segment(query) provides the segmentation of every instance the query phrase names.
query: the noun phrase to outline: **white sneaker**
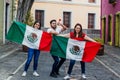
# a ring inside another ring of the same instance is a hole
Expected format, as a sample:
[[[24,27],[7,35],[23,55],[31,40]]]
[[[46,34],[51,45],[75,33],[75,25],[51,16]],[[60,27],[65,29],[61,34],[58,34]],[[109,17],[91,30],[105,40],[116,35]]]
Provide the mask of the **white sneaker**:
[[[23,77],[26,76],[27,72],[25,70],[22,75]]]
[[[66,80],[71,78],[70,75],[67,75],[63,78]]]
[[[35,70],[33,73],[34,76],[38,77],[39,75]]]
[[[82,78],[85,79],[87,78],[85,74],[82,74]]]

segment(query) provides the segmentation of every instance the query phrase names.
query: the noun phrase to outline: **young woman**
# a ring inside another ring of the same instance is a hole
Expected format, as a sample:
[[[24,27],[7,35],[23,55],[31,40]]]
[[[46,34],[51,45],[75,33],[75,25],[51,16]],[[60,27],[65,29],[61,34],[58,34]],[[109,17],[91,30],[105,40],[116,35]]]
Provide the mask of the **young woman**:
[[[64,35],[67,37],[81,41],[88,40],[89,41],[96,42],[96,41],[92,39],[82,32],[82,25],[78,23],[77,23],[74,28],[74,32],[71,32],[71,33]],[[66,80],[66,79],[70,79],[72,77],[70,77],[73,67],[75,63],[75,60],[70,60],[69,68],[67,74],[64,78]],[[86,79],[85,72],[85,62],[81,61],[80,60],[81,68],[82,78],[85,79]]]
[[[29,48],[28,51],[28,56],[25,66],[24,71],[22,75],[22,76],[26,76],[28,68],[31,62],[33,56],[34,54],[34,58],[33,71],[34,69],[33,75],[35,76],[39,76],[39,74],[35,71],[37,71],[38,61],[40,53],[40,50]],[[33,27],[33,28],[38,29],[40,29],[40,23],[37,21],[35,21]]]

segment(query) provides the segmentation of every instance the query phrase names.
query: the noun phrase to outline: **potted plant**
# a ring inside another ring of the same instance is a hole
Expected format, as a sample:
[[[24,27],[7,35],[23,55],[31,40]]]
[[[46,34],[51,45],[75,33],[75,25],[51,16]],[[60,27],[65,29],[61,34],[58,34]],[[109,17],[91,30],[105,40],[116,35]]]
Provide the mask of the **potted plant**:
[[[104,44],[102,39],[100,38],[95,38],[94,40],[100,43],[101,43],[101,47],[98,52],[97,55],[102,56],[100,55],[104,55]]]

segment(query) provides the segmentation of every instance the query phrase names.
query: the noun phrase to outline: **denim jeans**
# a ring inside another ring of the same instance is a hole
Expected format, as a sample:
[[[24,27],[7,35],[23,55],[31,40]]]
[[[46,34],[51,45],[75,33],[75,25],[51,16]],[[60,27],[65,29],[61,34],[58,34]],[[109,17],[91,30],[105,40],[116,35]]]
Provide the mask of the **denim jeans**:
[[[61,67],[64,62],[66,59],[62,58],[60,58],[62,60],[59,60],[59,58],[60,57],[52,55],[52,57],[54,61],[52,68],[52,69],[51,73],[55,73],[57,71],[58,72],[60,67]]]
[[[25,66],[24,71],[27,71],[30,64],[32,60],[33,55],[34,55],[34,59],[33,70],[36,71],[37,69],[39,56],[40,54],[40,50],[33,49],[29,48],[28,51],[28,56]]]
[[[68,73],[70,76],[74,65],[76,61],[74,60],[70,60],[69,68],[67,73]],[[84,74],[85,74],[85,62],[81,61],[80,60],[81,68],[81,73]]]

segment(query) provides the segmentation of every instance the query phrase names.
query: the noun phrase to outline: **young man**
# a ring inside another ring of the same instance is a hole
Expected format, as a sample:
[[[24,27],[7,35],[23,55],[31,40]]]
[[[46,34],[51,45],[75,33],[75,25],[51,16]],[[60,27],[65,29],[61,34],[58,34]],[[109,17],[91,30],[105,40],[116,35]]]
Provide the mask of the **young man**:
[[[50,21],[50,28],[46,31],[49,33],[57,35],[61,33],[59,32],[61,32],[67,29],[68,28],[64,25],[60,23],[60,20],[57,24],[56,19],[55,21],[54,19]],[[59,75],[59,69],[62,65],[66,59],[62,58],[60,58],[57,56],[52,55],[52,57],[54,61],[53,65],[52,66],[52,70],[50,74],[51,77],[53,77],[57,78],[57,75]],[[59,59],[60,59],[60,60],[59,61]]]

